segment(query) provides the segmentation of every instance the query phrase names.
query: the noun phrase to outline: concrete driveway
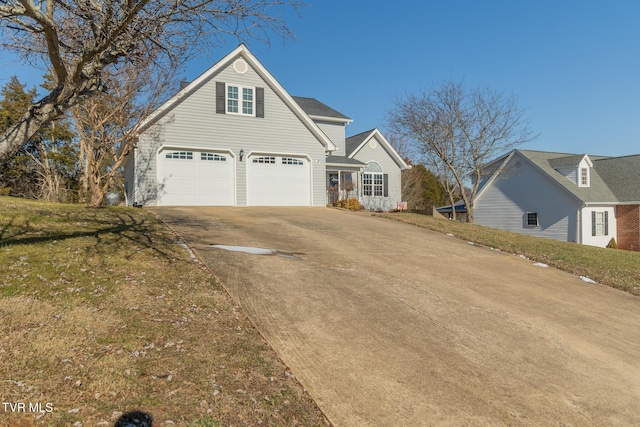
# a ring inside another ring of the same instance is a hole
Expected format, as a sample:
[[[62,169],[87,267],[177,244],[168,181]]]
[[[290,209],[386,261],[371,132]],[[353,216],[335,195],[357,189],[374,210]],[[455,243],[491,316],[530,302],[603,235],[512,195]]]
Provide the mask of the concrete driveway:
[[[550,268],[540,268],[521,258],[468,244],[460,240],[385,219],[322,208],[153,208],[208,264],[335,426],[510,425],[640,426],[640,299]],[[263,256],[212,248],[211,244],[263,247],[297,254],[297,258],[282,256]]]

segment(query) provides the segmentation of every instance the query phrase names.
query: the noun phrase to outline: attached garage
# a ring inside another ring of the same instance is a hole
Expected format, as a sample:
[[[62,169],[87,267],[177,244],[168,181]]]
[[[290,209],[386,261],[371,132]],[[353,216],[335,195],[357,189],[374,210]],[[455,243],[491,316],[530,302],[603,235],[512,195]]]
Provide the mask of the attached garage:
[[[310,160],[303,156],[287,155],[253,154],[247,158],[247,204],[253,206],[311,206]]]
[[[163,149],[158,155],[158,204],[168,206],[193,206],[197,205],[212,206],[229,206],[234,205],[234,158],[227,152]]]

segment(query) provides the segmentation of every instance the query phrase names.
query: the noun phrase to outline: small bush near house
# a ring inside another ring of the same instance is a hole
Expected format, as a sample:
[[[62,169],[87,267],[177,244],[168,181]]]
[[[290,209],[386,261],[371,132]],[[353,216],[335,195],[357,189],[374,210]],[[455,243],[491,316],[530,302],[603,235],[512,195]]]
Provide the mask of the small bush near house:
[[[607,245],[606,248],[613,249],[618,249],[618,246],[616,242],[615,238],[612,238]]]
[[[363,209],[363,207],[360,203],[356,198],[349,198],[347,199],[341,200],[335,203],[335,206],[341,208],[354,211],[358,211]]]

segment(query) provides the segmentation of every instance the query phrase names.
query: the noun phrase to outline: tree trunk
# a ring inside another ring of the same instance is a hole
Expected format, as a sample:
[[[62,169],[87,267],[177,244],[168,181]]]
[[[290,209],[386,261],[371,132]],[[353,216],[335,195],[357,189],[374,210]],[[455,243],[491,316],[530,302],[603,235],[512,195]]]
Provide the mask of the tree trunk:
[[[67,110],[85,99],[104,89],[98,77],[90,78],[86,77],[74,82],[66,82],[66,87],[59,86],[31,107],[16,123],[0,136],[0,167],[10,160],[23,147],[28,144],[32,137],[45,125],[63,116]]]
[[[448,194],[452,211],[452,217],[451,217],[454,221],[456,218],[456,213],[454,197],[453,192],[454,191],[448,190]]]
[[[62,116],[61,110],[55,110],[53,101],[46,101],[48,97],[31,108],[16,123],[0,136],[0,166],[2,166],[17,154],[19,150],[28,144],[32,137],[36,135],[44,125]]]

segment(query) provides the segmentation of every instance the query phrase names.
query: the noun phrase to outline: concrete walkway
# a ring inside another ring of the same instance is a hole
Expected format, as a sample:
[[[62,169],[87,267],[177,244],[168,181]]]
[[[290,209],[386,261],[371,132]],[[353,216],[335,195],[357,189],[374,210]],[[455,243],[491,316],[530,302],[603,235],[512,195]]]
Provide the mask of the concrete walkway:
[[[152,208],[204,259],[335,426],[512,425],[574,425],[579,426],[640,425],[640,299],[603,286],[585,283],[576,277],[553,269],[538,267],[518,257],[481,248],[456,239],[389,220],[323,208]],[[211,244],[276,249],[283,255],[258,255],[215,248]]]

